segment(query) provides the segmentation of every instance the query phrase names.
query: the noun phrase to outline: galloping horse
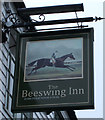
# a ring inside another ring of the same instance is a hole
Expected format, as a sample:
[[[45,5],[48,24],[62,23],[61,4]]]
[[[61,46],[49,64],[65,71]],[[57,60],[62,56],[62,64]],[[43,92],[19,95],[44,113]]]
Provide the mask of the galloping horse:
[[[38,69],[48,66],[53,67],[66,68],[72,71],[75,69],[75,68],[68,65],[64,65],[64,60],[69,57],[70,58],[74,60],[75,60],[75,59],[72,53],[65,55],[61,57],[55,59],[56,61],[54,67],[49,58],[44,58],[36,60],[30,63],[29,63],[27,67],[31,67],[35,66],[34,67],[30,73],[28,75],[32,74],[33,71],[37,72]],[[35,63],[37,65],[34,65]]]

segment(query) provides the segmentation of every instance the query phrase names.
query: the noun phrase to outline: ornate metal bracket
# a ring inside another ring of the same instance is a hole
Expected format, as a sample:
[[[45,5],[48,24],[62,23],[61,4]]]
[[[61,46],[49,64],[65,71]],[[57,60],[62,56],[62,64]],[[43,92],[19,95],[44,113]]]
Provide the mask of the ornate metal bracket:
[[[77,23],[77,26],[71,27],[68,28],[80,28],[78,29],[82,28],[81,29],[85,27],[88,27],[83,25],[82,24],[83,22],[93,22],[95,19],[95,21],[100,20],[105,18],[98,17],[100,18],[96,17],[95,18],[91,17],[83,18],[78,18],[76,11],[81,11],[85,10],[83,8],[83,4],[79,4],[75,5],[66,5],[46,7],[32,8],[19,8],[17,13],[10,13],[6,19],[6,21],[7,21],[5,25],[6,25],[7,28],[12,28],[27,27],[25,28],[38,26],[45,25],[49,25],[60,24],[73,23]],[[45,21],[45,15],[43,14],[58,13],[63,13],[65,12],[75,12],[76,16],[76,18],[74,19],[67,19],[57,20]],[[20,18],[23,18],[21,17],[28,14],[29,15],[39,15],[39,20],[32,19],[31,21],[27,21],[27,22],[20,20]],[[77,10],[77,5],[80,8],[78,9]],[[10,19],[10,22],[8,22],[8,19]],[[81,24],[80,26],[79,24],[80,22]],[[56,29],[58,28],[54,28],[52,29]]]

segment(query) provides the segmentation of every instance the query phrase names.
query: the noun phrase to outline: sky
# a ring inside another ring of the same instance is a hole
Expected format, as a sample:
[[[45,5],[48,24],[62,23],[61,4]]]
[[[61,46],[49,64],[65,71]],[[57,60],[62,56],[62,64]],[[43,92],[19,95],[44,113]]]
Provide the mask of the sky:
[[[95,102],[95,109],[93,110],[77,110],[75,111],[77,116],[77,118],[102,118],[103,116],[103,21],[99,21],[95,22],[95,21],[91,23],[84,23],[84,25],[89,25],[89,27],[94,27],[94,87],[95,93],[94,91],[95,98],[94,96]],[[35,7],[50,6],[57,5],[74,4],[83,3],[84,5],[84,12],[78,12],[78,17],[82,18],[83,17],[95,17],[95,16],[99,17],[103,17],[103,0],[75,0],[77,1],[71,0],[37,0],[31,0],[31,2],[28,0],[24,0],[26,7]],[[47,15],[45,16],[45,20],[62,19],[76,18],[74,13],[66,13],[68,14],[64,14],[56,15],[57,14],[51,15]],[[65,27],[71,26],[71,24],[67,24],[65,25],[57,25],[52,27]],[[49,28],[52,26],[45,26],[41,27],[37,27],[37,29],[45,28]],[[37,19],[38,19],[38,16],[32,18]]]

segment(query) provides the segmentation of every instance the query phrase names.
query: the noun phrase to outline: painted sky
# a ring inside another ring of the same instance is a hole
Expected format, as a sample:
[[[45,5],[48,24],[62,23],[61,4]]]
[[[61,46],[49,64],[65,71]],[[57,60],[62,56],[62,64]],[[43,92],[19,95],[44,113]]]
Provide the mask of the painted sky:
[[[80,59],[81,58],[82,60],[82,50],[83,42],[83,38],[69,38],[67,39],[52,40],[46,41],[41,40],[43,41],[27,42],[26,59],[26,65],[31,62],[38,59],[43,58],[50,58],[55,51],[58,51],[56,57],[60,57],[64,55],[72,53],[76,58],[76,60]]]

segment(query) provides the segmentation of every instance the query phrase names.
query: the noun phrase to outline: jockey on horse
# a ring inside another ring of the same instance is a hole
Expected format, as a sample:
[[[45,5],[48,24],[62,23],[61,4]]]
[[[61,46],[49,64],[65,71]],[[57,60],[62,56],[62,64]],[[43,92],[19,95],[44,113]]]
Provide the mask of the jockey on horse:
[[[56,60],[56,53],[59,51],[56,51],[52,54],[50,62],[54,65],[52,66],[55,66]]]

